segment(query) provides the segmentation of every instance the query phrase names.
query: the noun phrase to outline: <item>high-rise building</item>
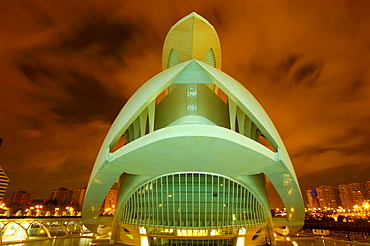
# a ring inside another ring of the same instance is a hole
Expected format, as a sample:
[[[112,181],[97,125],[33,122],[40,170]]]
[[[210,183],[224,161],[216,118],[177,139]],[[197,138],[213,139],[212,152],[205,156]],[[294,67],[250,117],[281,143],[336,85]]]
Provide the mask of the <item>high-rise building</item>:
[[[319,201],[316,190],[314,189],[310,190],[306,190],[306,193],[310,209],[311,208],[319,208],[320,206]]]
[[[342,204],[343,207],[349,209],[353,209],[354,206],[362,206],[362,204],[368,200],[369,200],[369,191],[367,187],[367,183],[353,183],[349,184],[345,184],[339,185],[340,197]]]
[[[111,189],[106,196],[106,197],[103,203],[102,208],[102,213],[105,214],[112,214],[116,211],[115,210],[117,199],[118,190]]]
[[[3,200],[6,193],[7,188],[10,181],[10,180],[6,174],[1,166],[0,167],[0,201]]]
[[[96,232],[99,225],[99,215],[105,197],[118,178],[119,186],[116,209],[112,223],[112,242],[133,245],[173,245],[177,244],[208,245],[238,245],[274,243],[274,231],[284,233],[279,226],[287,226],[292,233],[301,228],[304,220],[304,204],[292,163],[281,139],[269,117],[255,98],[241,84],[221,70],[221,50],[218,36],[213,26],[206,19],[193,12],[179,21],[171,28],[164,43],[162,57],[162,71],[140,87],[124,106],[107,134],[93,168],[87,189],[83,209],[83,222],[91,231]],[[287,210],[287,219],[272,218],[266,190],[266,178],[276,189]]]
[[[68,189],[64,187],[60,187],[62,188],[56,189],[51,191],[50,199],[52,200],[56,199],[57,205],[70,205],[72,200],[73,192],[72,190],[68,190]]]
[[[0,201],[4,199],[5,194],[10,180],[1,166],[0,167]],[[0,148],[3,142],[3,138],[0,138]]]
[[[369,199],[368,195],[368,191],[365,183],[350,183],[349,186],[352,196],[353,206],[357,205],[360,206],[361,206],[363,202]]]
[[[331,186],[327,185],[322,185],[317,188],[316,189],[318,201],[321,208],[337,208],[341,205],[338,188],[336,187]]]
[[[11,199],[11,203],[15,203],[28,204],[30,201],[31,193],[27,193],[26,191],[17,191],[19,192],[14,192]]]
[[[338,186],[339,190],[340,198],[343,209],[344,208],[350,209],[353,208],[354,205],[352,197],[352,192],[348,184],[343,184]]]
[[[86,188],[79,188],[77,192],[76,199],[75,197],[75,202],[82,208],[83,203],[86,192]]]

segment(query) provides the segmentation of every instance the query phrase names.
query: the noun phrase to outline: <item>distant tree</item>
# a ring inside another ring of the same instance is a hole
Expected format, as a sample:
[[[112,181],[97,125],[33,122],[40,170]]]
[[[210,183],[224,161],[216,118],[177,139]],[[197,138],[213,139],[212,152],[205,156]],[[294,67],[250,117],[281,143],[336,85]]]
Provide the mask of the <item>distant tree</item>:
[[[25,211],[25,209],[26,205],[22,203],[14,202],[10,204],[9,207],[12,213],[16,213],[17,211],[21,210],[23,214]]]
[[[31,206],[38,205],[44,205],[44,203],[42,199],[35,199],[31,201],[30,204]]]
[[[345,217],[342,215],[338,215],[337,220],[340,224],[341,223],[344,221]]]

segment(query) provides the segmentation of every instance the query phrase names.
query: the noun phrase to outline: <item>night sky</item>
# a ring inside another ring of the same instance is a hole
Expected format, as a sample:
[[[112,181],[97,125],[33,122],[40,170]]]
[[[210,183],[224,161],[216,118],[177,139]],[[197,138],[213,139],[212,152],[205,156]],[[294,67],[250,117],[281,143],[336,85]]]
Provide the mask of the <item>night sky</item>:
[[[5,139],[0,150],[0,164],[11,180],[6,196],[10,198],[13,192],[23,190],[32,193],[32,198],[49,196],[51,189],[66,187],[75,191],[86,186],[96,156],[109,127],[128,98],[144,83],[161,70],[161,55],[164,39],[171,26],[183,17],[194,11],[206,18],[215,27],[221,41],[222,55],[222,70],[241,82],[259,101],[275,124],[291,156],[304,196],[306,190],[323,184],[334,185],[370,180],[370,0],[302,1],[172,1],[120,1],[18,0],[19,1],[0,1],[0,137]]]

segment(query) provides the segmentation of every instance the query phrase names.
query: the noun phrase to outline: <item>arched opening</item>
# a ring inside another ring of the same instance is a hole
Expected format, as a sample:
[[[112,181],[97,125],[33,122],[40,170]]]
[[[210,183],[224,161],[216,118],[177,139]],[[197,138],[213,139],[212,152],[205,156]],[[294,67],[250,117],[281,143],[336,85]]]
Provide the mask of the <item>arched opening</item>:
[[[68,235],[68,232],[65,225],[61,222],[55,221],[56,222],[52,222],[49,227],[50,235],[53,236],[61,236]]]
[[[27,230],[20,225],[14,222],[9,222],[9,223],[5,225],[1,232],[1,237],[3,242],[9,241],[20,240],[24,240],[28,239]]]
[[[28,233],[29,238],[35,238],[33,239],[39,238],[50,237],[50,234],[48,229],[41,223],[37,221],[34,221],[29,227],[27,231]]]

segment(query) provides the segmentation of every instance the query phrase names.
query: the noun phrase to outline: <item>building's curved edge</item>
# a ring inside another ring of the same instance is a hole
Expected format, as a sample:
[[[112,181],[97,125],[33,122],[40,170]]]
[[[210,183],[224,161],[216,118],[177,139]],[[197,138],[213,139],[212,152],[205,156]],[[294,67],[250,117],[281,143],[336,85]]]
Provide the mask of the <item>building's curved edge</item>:
[[[89,186],[86,195],[87,202],[93,193],[91,185],[98,176],[100,177],[104,171],[102,169],[109,159],[109,149],[122,135],[127,128],[138,116],[142,110],[155,100],[158,95],[172,83],[172,80],[192,61],[188,61],[170,68],[158,74],[143,85],[130,99],[120,112],[108,133],[106,138],[102,146],[97,159],[89,182]],[[267,136],[271,142],[276,144],[281,151],[283,158],[282,164],[286,165],[293,180],[295,188],[300,195],[299,186],[293,169],[285,148],[273,124],[263,109],[252,95],[242,86],[235,80],[221,71],[197,60],[193,60],[203,67],[209,74],[214,79],[214,83],[222,89],[229,97],[238,102],[248,115]],[[86,210],[89,210],[88,205],[83,209],[86,215],[83,219],[87,221],[91,219],[97,221],[98,218],[94,219],[95,215],[90,217]],[[286,198],[282,197],[285,206],[294,208]],[[282,180],[276,179],[273,184],[277,189]],[[299,213],[295,212],[291,214],[291,222],[296,221],[294,218]],[[110,187],[102,189],[107,192]],[[242,93],[246,93],[247,97],[243,96]],[[114,182],[119,175],[112,175],[116,177]]]
[[[172,26],[165,39],[162,54],[162,71],[168,68],[169,57],[172,49],[176,50],[178,57],[180,63],[188,60],[195,59],[204,61],[207,50],[212,49],[214,53],[216,63],[215,65],[217,69],[221,69],[221,47],[218,35],[214,27],[204,18],[197,13],[193,12],[180,20],[173,26]]]

